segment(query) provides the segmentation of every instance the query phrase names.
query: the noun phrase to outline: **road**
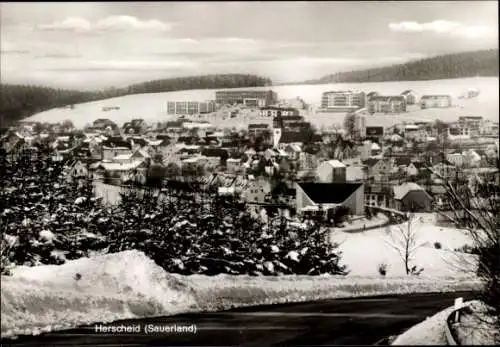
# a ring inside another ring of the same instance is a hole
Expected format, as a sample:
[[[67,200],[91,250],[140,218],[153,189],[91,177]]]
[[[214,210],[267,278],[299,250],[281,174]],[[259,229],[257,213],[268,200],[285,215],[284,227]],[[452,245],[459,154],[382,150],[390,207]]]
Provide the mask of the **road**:
[[[468,292],[457,292],[437,294],[417,294],[401,296],[385,296],[366,298],[328,300],[306,303],[275,305],[235,309],[223,312],[191,314],[122,321],[108,324],[110,326],[141,324],[141,330],[146,324],[162,325],[177,324],[196,325],[197,332],[147,334],[143,333],[131,334],[91,334],[96,331],[94,325],[66,331],[49,333],[37,336],[23,336],[16,340],[2,339],[1,346],[44,346],[53,345],[119,346],[191,346],[195,345],[224,346],[234,345],[245,346],[284,346],[313,345],[317,346],[361,344],[370,345],[390,335],[396,335],[417,323],[445,308],[452,305],[455,298],[460,296],[467,300],[473,299],[475,294]]]

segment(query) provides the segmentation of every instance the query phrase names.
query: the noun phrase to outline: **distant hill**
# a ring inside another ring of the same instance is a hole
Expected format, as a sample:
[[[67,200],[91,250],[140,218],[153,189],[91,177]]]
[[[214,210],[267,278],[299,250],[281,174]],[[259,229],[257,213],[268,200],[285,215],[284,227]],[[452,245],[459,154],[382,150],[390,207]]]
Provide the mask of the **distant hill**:
[[[222,74],[216,75],[194,76],[156,80],[132,85],[124,88],[111,88],[98,91],[86,92],[71,90],[58,89],[40,86],[0,84],[0,128],[4,128],[17,121],[48,109],[86,102],[133,94],[166,92],[182,90],[199,89],[214,89],[267,86],[272,84],[270,79],[258,76],[245,74]]]
[[[480,76],[485,77],[495,77],[499,76],[499,54],[498,49],[492,49],[443,55],[391,66],[354,71],[336,73],[325,76],[319,79],[306,81],[300,83],[309,84],[346,83],[376,82],[431,80],[461,78]]]

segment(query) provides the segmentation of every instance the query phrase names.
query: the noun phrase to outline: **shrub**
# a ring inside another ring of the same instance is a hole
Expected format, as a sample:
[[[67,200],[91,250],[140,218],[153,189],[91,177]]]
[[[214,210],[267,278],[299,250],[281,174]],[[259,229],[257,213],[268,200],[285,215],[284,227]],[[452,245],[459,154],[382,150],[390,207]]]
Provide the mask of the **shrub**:
[[[441,243],[439,242],[434,242],[434,245],[435,249],[441,249],[442,247]]]
[[[387,272],[387,267],[389,266],[385,263],[380,263],[378,266],[378,271],[382,276],[386,276]]]
[[[457,248],[453,251],[458,252],[470,254],[474,254],[478,255],[480,254],[480,250],[476,247],[468,245],[464,245],[464,246]]]
[[[416,266],[411,267],[410,271],[410,275],[417,276],[418,276],[422,273],[424,269],[423,268],[419,268],[415,265]]]

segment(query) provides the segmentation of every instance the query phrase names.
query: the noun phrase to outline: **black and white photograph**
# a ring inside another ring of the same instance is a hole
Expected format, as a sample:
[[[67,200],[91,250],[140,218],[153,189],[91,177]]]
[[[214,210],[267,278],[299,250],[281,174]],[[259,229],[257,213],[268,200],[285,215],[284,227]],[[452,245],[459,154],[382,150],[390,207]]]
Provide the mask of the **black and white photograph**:
[[[0,2],[0,134],[1,346],[258,346],[411,345],[500,345],[500,262],[499,51],[498,1],[204,1],[28,2]]]

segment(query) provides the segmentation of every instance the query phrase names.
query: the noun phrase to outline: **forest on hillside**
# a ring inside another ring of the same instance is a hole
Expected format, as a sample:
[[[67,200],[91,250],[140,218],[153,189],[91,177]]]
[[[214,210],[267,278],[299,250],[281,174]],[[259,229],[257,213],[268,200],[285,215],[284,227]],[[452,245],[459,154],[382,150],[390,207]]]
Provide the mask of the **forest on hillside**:
[[[311,84],[338,83],[384,82],[389,81],[407,81],[430,80],[460,78],[474,77],[478,76],[487,77],[499,77],[499,62],[498,49],[487,50],[449,54],[423,59],[402,64],[378,68],[374,68],[363,70],[336,73],[325,76],[319,79],[301,82]]]
[[[70,107],[74,104],[105,99],[132,94],[164,92],[194,89],[214,89],[248,87],[267,86],[272,84],[270,79],[258,76],[245,74],[222,74],[220,75],[210,75],[163,79],[134,84],[124,88],[112,88],[96,91],[88,92],[60,89],[30,85],[23,85],[1,84],[0,89],[0,128],[4,128],[15,122],[42,111],[57,107]]]

